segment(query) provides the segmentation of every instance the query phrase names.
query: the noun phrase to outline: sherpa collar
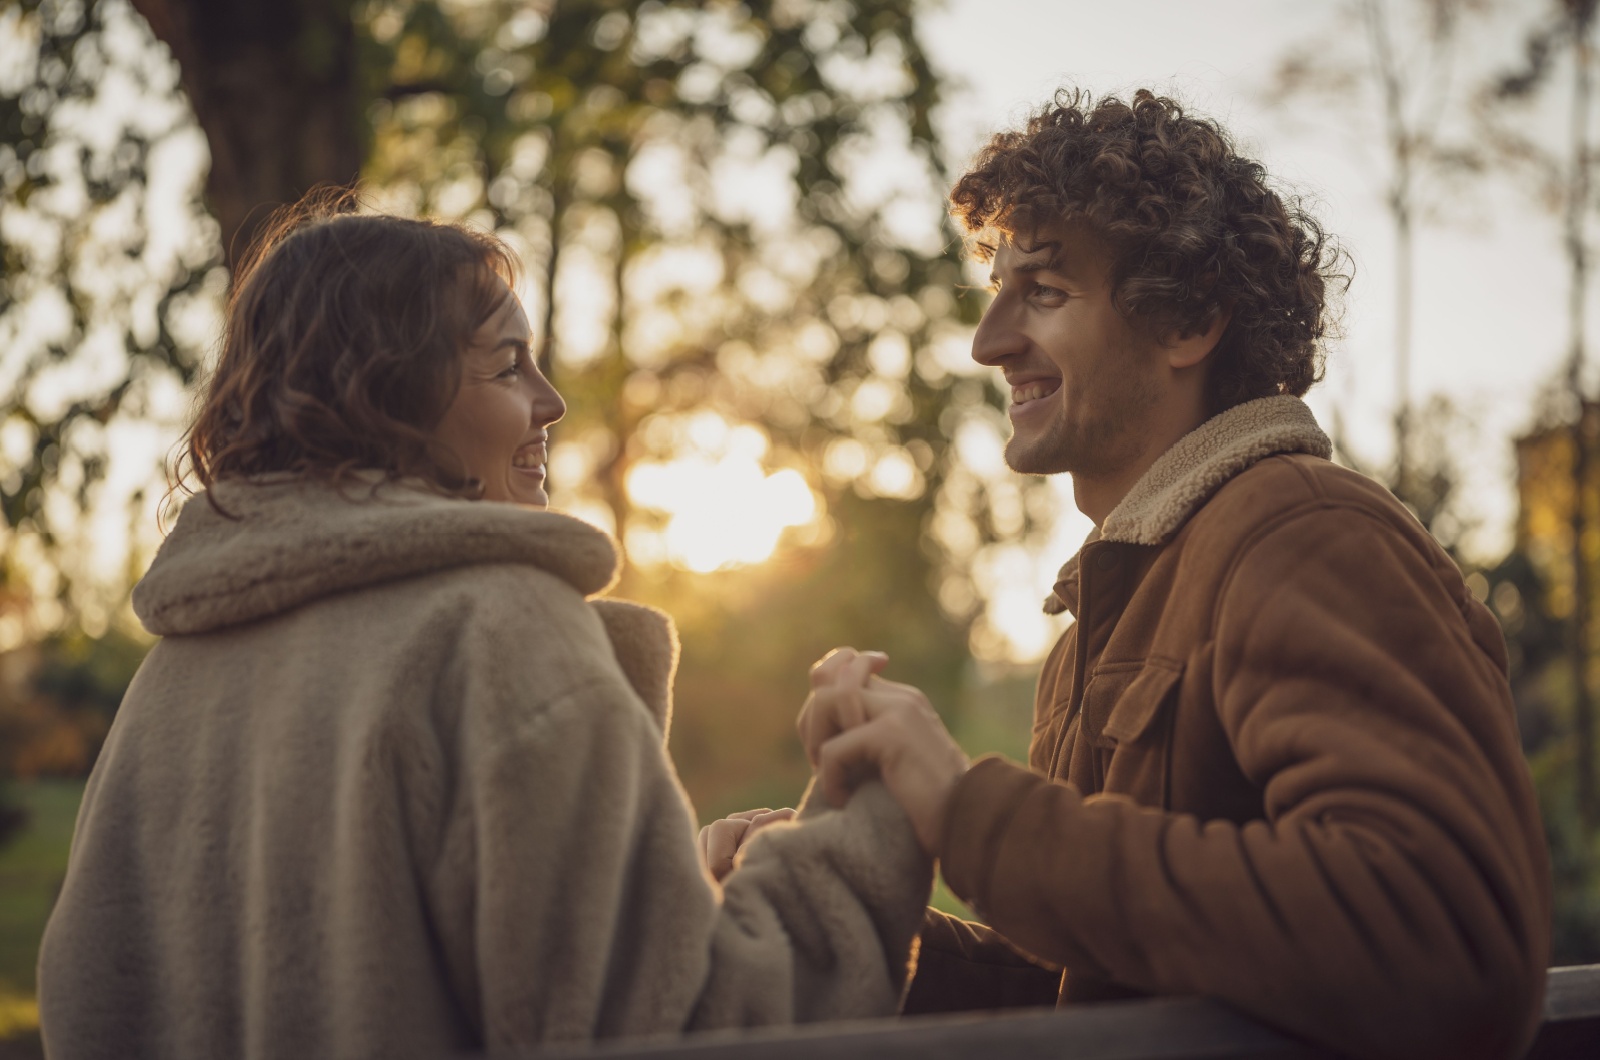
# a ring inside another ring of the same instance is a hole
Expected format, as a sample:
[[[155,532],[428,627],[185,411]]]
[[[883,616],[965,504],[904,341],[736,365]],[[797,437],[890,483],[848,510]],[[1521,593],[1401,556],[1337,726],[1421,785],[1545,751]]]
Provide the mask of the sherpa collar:
[[[607,588],[617,574],[617,549],[607,534],[573,517],[509,504],[448,498],[407,483],[382,483],[373,478],[339,488],[295,476],[275,475],[216,483],[211,492],[230,515],[219,514],[203,494],[190,498],[133,597],[134,610],[149,632],[159,635],[198,633],[265,618],[327,595],[452,567],[488,563],[532,564],[558,576],[587,596]]]
[[[1299,397],[1280,395],[1250,401],[1224,411],[1180,439],[1157,460],[1084,543],[1103,541],[1152,546],[1163,544],[1226,482],[1263,458],[1284,453],[1304,453],[1327,459],[1333,447],[1308,407]],[[1045,612],[1056,615],[1067,609],[1067,599],[1076,597],[1079,555],[1075,555],[1061,570],[1054,593],[1045,601]]]

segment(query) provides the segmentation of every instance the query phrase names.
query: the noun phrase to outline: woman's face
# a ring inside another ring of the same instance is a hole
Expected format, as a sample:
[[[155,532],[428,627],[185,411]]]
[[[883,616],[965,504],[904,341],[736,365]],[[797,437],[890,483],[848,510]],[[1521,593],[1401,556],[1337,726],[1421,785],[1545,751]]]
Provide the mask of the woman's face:
[[[546,507],[550,503],[545,487],[549,427],[567,411],[562,398],[536,368],[530,349],[530,326],[520,303],[507,288],[502,301],[486,322],[474,333],[462,355],[460,388],[434,431],[434,438],[456,456],[465,474],[483,483],[483,499]]]

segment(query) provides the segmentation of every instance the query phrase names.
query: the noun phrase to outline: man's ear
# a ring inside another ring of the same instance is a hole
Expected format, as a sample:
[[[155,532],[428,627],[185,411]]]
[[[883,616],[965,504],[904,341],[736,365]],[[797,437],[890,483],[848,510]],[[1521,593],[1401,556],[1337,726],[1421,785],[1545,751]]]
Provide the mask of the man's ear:
[[[1232,306],[1219,306],[1205,323],[1186,333],[1182,331],[1175,332],[1164,346],[1169,366],[1176,371],[1200,364],[1213,351],[1224,333],[1231,318]]]

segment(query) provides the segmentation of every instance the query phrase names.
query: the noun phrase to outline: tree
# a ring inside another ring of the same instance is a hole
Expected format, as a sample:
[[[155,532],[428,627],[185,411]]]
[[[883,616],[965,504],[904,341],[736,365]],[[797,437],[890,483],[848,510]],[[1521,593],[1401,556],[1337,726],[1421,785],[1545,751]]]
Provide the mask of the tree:
[[[93,585],[86,562],[93,532],[103,533],[124,504],[132,509],[125,520],[145,519],[150,508],[149,468],[141,468],[117,496],[109,496],[107,474],[119,450],[147,448],[149,430],[172,425],[181,414],[183,386],[193,378],[210,335],[207,308],[216,298],[215,231],[183,177],[184,160],[204,153],[168,66],[148,62],[147,31],[125,2],[110,0],[88,6],[68,0],[19,0],[0,12],[6,59],[0,65],[0,400],[0,590],[32,599],[29,611],[0,617],[0,651],[64,622],[59,600],[95,625],[103,624],[111,607]],[[91,527],[82,514],[96,507],[103,520]]]
[[[1486,10],[1485,0],[1348,0],[1337,14],[1345,33],[1323,35],[1291,50],[1280,60],[1270,80],[1266,98],[1280,109],[1307,100],[1342,111],[1355,131],[1376,116],[1381,129],[1385,172],[1381,195],[1394,235],[1394,358],[1396,390],[1393,467],[1377,476],[1416,511],[1435,509],[1437,468],[1415,464],[1412,383],[1416,229],[1420,221],[1438,217],[1439,191],[1455,179],[1481,170],[1482,161],[1472,144],[1456,135],[1449,120],[1465,111],[1456,104],[1457,68],[1464,22]],[[1361,47],[1345,51],[1329,41],[1360,39]]]
[[[1589,396],[1586,344],[1586,305],[1588,293],[1588,222],[1594,203],[1592,110],[1594,101],[1593,44],[1596,0],[1558,0],[1527,36],[1522,67],[1495,78],[1480,97],[1480,124],[1501,165],[1518,175],[1534,177],[1530,183],[1542,200],[1561,215],[1562,246],[1568,267],[1568,346],[1563,417],[1571,438],[1566,572],[1571,584],[1568,653],[1572,675],[1575,794],[1580,821],[1591,831],[1600,826],[1600,786],[1596,780],[1594,698],[1596,641],[1595,614],[1596,561],[1600,558],[1593,479],[1600,427]],[[1518,118],[1542,93],[1560,89],[1555,80],[1561,61],[1569,63],[1567,143],[1562,148],[1543,145],[1527,133]]]
[[[293,201],[318,184],[349,185],[359,177],[367,143],[357,29],[351,0],[130,0],[177,62],[181,86],[207,139],[211,162],[206,182],[206,203],[220,225],[221,242],[230,263],[235,262],[272,206]]]
[[[127,121],[106,152],[129,163],[95,178],[85,216],[61,207],[42,219],[82,256],[97,252],[95,214],[153,193],[149,152],[186,130],[209,146],[210,173],[184,202],[189,235],[167,270],[144,266],[117,317],[73,293],[81,268],[68,256],[49,264],[14,247],[19,288],[0,307],[0,320],[20,320],[33,300],[64,292],[74,326],[21,359],[23,376],[78,357],[97,319],[116,321],[120,368],[68,410],[45,408],[26,387],[0,397],[0,416],[30,428],[23,474],[4,482],[10,541],[46,538],[90,503],[106,464],[104,438],[74,425],[141,415],[127,397],[140,379],[194,380],[210,335],[182,320],[222,296],[224,245],[237,252],[266,208],[295,198],[314,182],[348,182],[354,146],[363,182],[381,208],[467,219],[513,241],[529,265],[528,305],[542,337],[541,358],[572,408],[557,436],[551,479],[558,500],[617,530],[634,560],[626,590],[698,614],[672,564],[716,567],[718,557],[683,554],[684,473],[750,468],[751,494],[723,489],[730,519],[766,501],[791,505],[810,540],[762,602],[723,579],[693,581],[694,594],[722,593],[704,628],[723,628],[729,607],[743,607],[744,625],[810,648],[825,629],[904,644],[898,662],[937,691],[961,679],[966,633],[978,606],[970,591],[943,594],[947,606],[884,604],[932,597],[936,580],[964,584],[963,562],[1001,529],[1022,533],[1048,516],[1042,492],[984,480],[957,465],[949,440],[962,430],[994,433],[1001,395],[967,373],[965,336],[980,307],[961,285],[960,243],[939,205],[944,178],[930,116],[941,89],[913,34],[913,0],[702,2],[367,0],[357,3],[136,0],[174,58],[193,113],[148,45],[132,64],[175,115],[158,135]],[[0,213],[35,210],[88,169],[45,169],[35,156],[93,160],[61,99],[94,96],[99,75],[89,59],[146,30],[123,0],[21,0],[12,29],[37,34],[45,60],[19,83],[0,87],[17,139]],[[722,658],[686,626],[685,679],[694,682],[698,660]],[[767,674],[755,679],[775,705],[796,691]],[[778,616],[775,601],[804,599],[808,614]],[[140,248],[154,228],[144,224],[118,246]],[[804,662],[783,658],[802,688]],[[845,542],[871,563],[842,559]]]

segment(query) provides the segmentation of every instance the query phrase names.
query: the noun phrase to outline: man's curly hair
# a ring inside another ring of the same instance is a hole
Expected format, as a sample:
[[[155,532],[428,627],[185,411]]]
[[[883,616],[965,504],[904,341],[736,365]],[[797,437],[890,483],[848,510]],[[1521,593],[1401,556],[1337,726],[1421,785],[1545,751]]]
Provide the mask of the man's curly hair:
[[[1213,414],[1252,399],[1279,394],[1303,395],[1323,374],[1323,338],[1330,325],[1329,295],[1348,287],[1347,258],[1296,199],[1283,199],[1269,187],[1263,166],[1237,153],[1229,135],[1215,122],[1185,114],[1178,103],[1141,88],[1130,105],[1111,95],[1096,102],[1082,90],[1064,90],[1022,130],[995,134],[950,193],[955,214],[970,233],[1027,238],[1042,225],[1084,221],[1112,247],[1111,290],[1118,311],[1153,335],[1202,330],[1219,311],[1231,310],[1231,319],[1211,359],[1209,386]],[[996,247],[979,239],[977,252],[987,260]]]

